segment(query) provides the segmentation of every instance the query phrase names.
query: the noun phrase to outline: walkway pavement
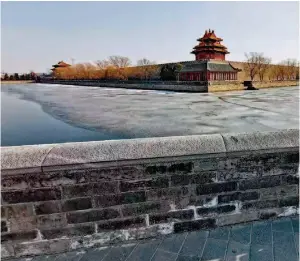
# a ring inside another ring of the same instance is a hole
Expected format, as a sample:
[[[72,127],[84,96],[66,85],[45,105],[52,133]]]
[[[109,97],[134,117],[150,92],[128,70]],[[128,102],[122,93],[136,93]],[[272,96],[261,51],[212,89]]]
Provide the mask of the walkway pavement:
[[[206,231],[199,231],[180,234],[169,235],[162,239],[148,240],[137,243],[103,248],[96,248],[85,250],[71,252],[58,255],[45,256],[23,259],[15,259],[14,261],[81,261],[295,261],[299,260],[299,217],[293,217],[291,218],[285,218],[272,221],[255,222],[229,227],[218,228],[214,230]]]

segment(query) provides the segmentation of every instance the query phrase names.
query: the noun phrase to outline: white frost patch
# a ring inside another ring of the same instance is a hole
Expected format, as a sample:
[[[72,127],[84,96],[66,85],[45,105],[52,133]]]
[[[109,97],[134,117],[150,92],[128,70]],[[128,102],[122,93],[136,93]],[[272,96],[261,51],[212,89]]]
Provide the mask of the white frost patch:
[[[170,211],[176,211],[176,205],[172,203],[170,205]]]
[[[84,250],[76,252],[76,255],[85,254],[86,252],[87,251],[82,251]]]
[[[297,212],[300,210],[295,207],[290,206],[292,207],[290,207],[286,207],[284,208],[284,212],[279,215],[279,217],[288,216],[292,215],[297,214]]]
[[[128,240],[130,238],[130,234],[128,230],[122,230],[120,231],[123,236],[124,236],[125,240]]]
[[[197,206],[189,206],[186,208],[187,210],[192,209],[194,212],[194,219],[200,219],[201,217],[197,214],[196,207]]]
[[[73,243],[72,241],[70,248],[72,249],[76,249],[80,247],[80,245],[78,241],[74,241]]]
[[[145,220],[147,228],[149,226],[150,226],[149,214],[146,214],[145,216]]]
[[[218,197],[217,196],[215,197],[210,201],[203,205],[203,207],[214,207],[218,205]]]
[[[165,235],[170,234],[174,232],[174,227],[173,229],[174,222],[170,222],[172,223],[160,224],[158,227],[158,232],[161,234]]]
[[[39,241],[43,240],[43,236],[40,231],[41,230],[37,230],[37,235],[35,239],[33,240],[38,241]]]
[[[235,202],[234,204],[236,208],[236,209],[233,214],[240,214],[241,212],[242,204],[239,202]]]

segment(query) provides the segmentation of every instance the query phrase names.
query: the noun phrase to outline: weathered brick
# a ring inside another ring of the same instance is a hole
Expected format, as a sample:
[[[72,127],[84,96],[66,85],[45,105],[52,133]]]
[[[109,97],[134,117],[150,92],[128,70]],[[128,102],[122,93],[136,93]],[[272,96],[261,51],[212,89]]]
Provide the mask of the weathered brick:
[[[195,160],[194,163],[194,170],[196,171],[200,171],[217,170],[219,167],[219,162],[223,160],[223,158],[215,158],[211,157],[207,159],[203,159]]]
[[[171,184],[172,186],[183,185],[187,185],[191,182],[191,178],[190,175],[186,175],[184,174],[182,175],[172,175],[171,178]]]
[[[254,210],[250,210],[252,211],[243,211],[243,212],[238,214],[224,215],[219,215],[216,219],[218,227],[219,226],[231,225],[235,224],[248,222],[256,220],[258,220],[258,212]]]
[[[19,175],[11,176],[5,176],[1,178],[1,187],[6,190],[23,190],[37,188],[49,187],[53,187],[57,185],[60,181],[62,181],[59,174],[57,173],[38,173],[40,174],[34,173],[30,173],[28,174]]]
[[[213,180],[216,176],[216,174],[212,172],[210,173],[204,173],[192,175],[184,174],[175,174],[171,176],[171,185],[174,186],[182,185],[195,184],[202,184],[214,182],[214,180]]]
[[[83,183],[88,183],[90,180],[89,170],[66,170],[62,171],[57,172],[59,173],[61,182],[58,184],[56,185],[72,185]]]
[[[283,198],[279,200],[279,206],[281,207],[294,206],[298,206],[299,204],[299,198],[300,197],[297,196],[293,197]]]
[[[169,208],[166,203],[167,202],[147,202],[143,203],[127,205],[123,205],[122,209],[123,216],[136,216],[142,214],[159,212],[163,211],[167,211],[170,209]]]
[[[82,210],[92,208],[92,205],[91,198],[74,198],[76,199],[65,200],[62,204],[62,211],[65,212],[73,211],[78,210]]]
[[[112,230],[116,230],[132,228],[136,228],[145,226],[145,218],[139,217],[136,217],[132,218],[128,218],[113,220],[106,221],[100,222],[97,223],[98,231],[98,233],[102,231]]]
[[[283,153],[282,158],[283,162],[286,163],[299,163],[299,151],[295,152],[287,153]]]
[[[28,231],[24,232],[20,232],[6,233],[1,233],[1,242],[14,241],[30,241],[36,238],[37,234],[37,231]]]
[[[202,184],[211,183],[215,182],[215,181],[217,174],[217,173],[212,171],[210,172],[205,172],[189,176],[191,181],[191,184]]]
[[[169,186],[169,178],[167,177],[160,177],[158,178],[154,178],[145,180],[133,181],[129,181],[123,182],[123,180],[120,184],[120,191],[123,192],[141,190],[143,190],[147,188],[165,188]]]
[[[270,200],[277,199],[277,188],[280,188],[278,187],[273,187],[269,188],[263,188],[259,189],[260,196],[260,200]]]
[[[28,231],[36,229],[37,221],[35,216],[29,216],[31,217],[13,218],[9,219],[8,223],[9,231],[11,232]]]
[[[164,165],[158,166],[157,166],[153,165],[155,166],[150,166],[146,167],[146,173],[153,174],[162,174],[167,172],[167,166],[162,166]]]
[[[218,202],[221,203],[228,203],[234,201],[242,201],[255,200],[259,198],[259,193],[257,192],[244,192],[246,193],[239,192],[235,192],[235,193],[220,195],[218,195]]]
[[[45,201],[47,202],[43,202],[35,204],[35,211],[36,215],[41,215],[57,213],[61,212],[61,206],[60,201]]]
[[[118,182],[114,181],[107,182],[103,181],[100,181],[96,183],[92,183],[93,189],[93,194],[98,195],[108,194],[111,193],[117,193],[118,191]]]
[[[194,189],[190,186],[178,186],[180,187],[175,187],[160,189],[153,189],[146,191],[146,196],[148,201],[157,200],[168,199],[181,198],[190,194],[193,190]]]
[[[168,167],[168,172],[174,173],[175,172],[183,172],[188,173],[192,171],[193,167],[193,163],[191,162],[186,162],[188,163],[184,163],[174,164]]]
[[[118,210],[114,209],[110,208],[112,209],[99,209],[101,210],[96,209],[87,211],[79,211],[75,212],[67,213],[67,220],[69,224],[79,223],[92,222],[102,220],[107,220],[116,218],[120,217],[120,214]]]
[[[293,175],[297,173],[298,171],[298,165],[294,164],[290,164],[292,165],[275,165],[267,166],[269,165],[263,166],[263,171],[262,175],[264,176],[271,175]]]
[[[52,239],[64,237],[84,236],[94,234],[95,232],[95,224],[83,224],[85,225],[80,225],[69,227],[62,228],[58,229],[54,229],[42,230],[41,231],[42,234],[45,239]]]
[[[60,239],[51,240],[35,241],[28,242],[24,242],[17,244],[15,244],[15,256],[19,257],[37,255],[41,255],[59,253],[69,251],[71,248],[72,241],[69,239],[60,238]]]
[[[282,178],[282,184],[290,185],[295,184],[299,184],[299,176],[297,175],[298,176],[294,175],[283,175]]]
[[[95,206],[98,207],[105,207],[117,205],[128,204],[132,203],[145,202],[146,200],[146,195],[144,191],[139,191],[135,192],[129,192],[125,193],[108,195],[98,196],[94,198]]]
[[[165,164],[167,165],[157,165],[147,166],[145,172],[151,174],[163,174],[168,172],[171,173],[179,173],[181,172],[186,173],[190,173],[193,169],[193,163],[191,162],[187,162],[185,163],[176,163],[171,165]]]
[[[299,194],[299,188],[298,183],[297,185],[293,185],[281,186],[276,188],[276,192],[278,199],[280,199],[284,197],[291,197],[298,196]]]
[[[215,228],[216,226],[216,220],[214,219],[200,219],[202,220],[197,220],[181,222],[177,223],[174,224],[174,232],[176,233],[180,233],[186,231],[190,231],[204,229]]]
[[[193,219],[194,215],[194,212],[191,208],[190,210],[184,210],[172,211],[165,213],[150,214],[149,216],[150,224],[163,223],[175,221],[185,220],[189,220]]]
[[[14,246],[10,243],[12,242],[7,242],[9,243],[1,243],[1,259],[12,257],[16,257],[15,256]]]
[[[89,173],[90,181],[92,182],[96,182],[104,180],[104,181],[129,180],[134,180],[140,178],[142,178],[145,174],[143,169],[135,166],[121,166],[123,167],[115,168],[106,168],[94,169],[90,169],[88,175]]]
[[[263,201],[247,202],[242,205],[242,209],[247,209],[252,208],[256,209],[271,208],[278,207],[278,201],[276,200],[265,200]]]
[[[8,230],[6,221],[1,221],[1,232],[7,232]]]
[[[224,170],[220,170],[218,173],[217,177],[218,181],[233,181],[243,179],[249,179],[261,176],[262,171],[262,167],[258,167],[256,166],[254,167],[248,168],[244,167],[240,167],[236,169]]]
[[[198,185],[196,188],[196,194],[199,195],[212,194],[229,191],[234,191],[237,189],[237,185],[236,182],[225,182],[223,183],[215,183],[202,185]]]
[[[259,213],[259,219],[265,220],[269,219],[276,218],[278,214],[276,212],[268,211],[269,212],[265,212]]]
[[[37,222],[38,228],[61,228],[66,226],[67,224],[67,222],[65,213],[55,213],[57,214],[43,215],[37,217]]]
[[[203,216],[201,215],[218,214],[232,212],[236,210],[236,207],[233,205],[223,205],[225,206],[211,207],[205,207],[197,208],[197,214]]]
[[[2,192],[2,198],[5,204],[6,203],[14,203],[33,202],[44,201],[61,199],[61,193],[59,189],[60,188],[48,188],[46,189],[36,189],[32,190],[16,191]]]
[[[32,216],[34,215],[34,211],[33,206],[32,204],[17,204],[15,205],[11,205],[3,206],[2,209],[3,213],[4,213],[6,218],[8,219],[13,218],[20,218]]]
[[[243,180],[239,182],[239,189],[242,190],[255,189],[271,187],[279,186],[281,183],[281,177],[279,176],[267,176],[269,177],[264,177],[247,180]]]
[[[93,192],[93,184],[91,183],[87,183],[89,184],[84,184],[67,186],[63,186],[63,197],[66,198],[72,198],[85,197],[92,196]]]

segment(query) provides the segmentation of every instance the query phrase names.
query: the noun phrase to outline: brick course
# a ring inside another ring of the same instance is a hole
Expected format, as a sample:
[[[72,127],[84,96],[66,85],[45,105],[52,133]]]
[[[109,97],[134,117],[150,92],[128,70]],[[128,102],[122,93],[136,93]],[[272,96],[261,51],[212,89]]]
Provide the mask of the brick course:
[[[127,232],[137,238],[152,237],[159,234],[163,226],[176,233],[200,229],[206,229],[248,221],[273,218],[291,208],[296,209],[299,203],[299,178],[298,174],[299,152],[291,150],[281,152],[239,153],[224,155],[213,155],[208,158],[175,159],[166,160],[154,159],[149,162],[126,165],[119,167],[104,167],[85,169],[56,171],[2,176],[2,188],[1,227],[3,243],[14,241],[19,242],[12,247],[15,255],[26,256],[28,247],[33,247],[32,254],[51,253],[68,250],[74,242],[81,242],[81,238],[88,236],[109,238],[110,232],[126,238]]]

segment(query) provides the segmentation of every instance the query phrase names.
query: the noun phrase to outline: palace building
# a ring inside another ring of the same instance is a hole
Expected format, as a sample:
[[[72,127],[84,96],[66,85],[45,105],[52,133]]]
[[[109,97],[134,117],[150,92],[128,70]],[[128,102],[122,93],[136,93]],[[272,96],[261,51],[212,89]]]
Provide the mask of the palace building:
[[[60,61],[56,64],[51,66],[54,68],[50,69],[54,72],[53,73],[58,69],[61,68],[65,68],[71,66],[71,65],[66,63],[62,61]]]
[[[229,62],[228,63],[225,59],[226,54],[229,54],[227,48],[220,43],[224,40],[216,36],[214,30],[209,30],[204,33],[203,37],[196,40],[200,43],[194,47],[191,53],[195,55],[195,61],[187,62],[183,63],[183,67],[179,73],[179,80],[182,81],[236,81],[238,72],[242,70],[233,67]]]

